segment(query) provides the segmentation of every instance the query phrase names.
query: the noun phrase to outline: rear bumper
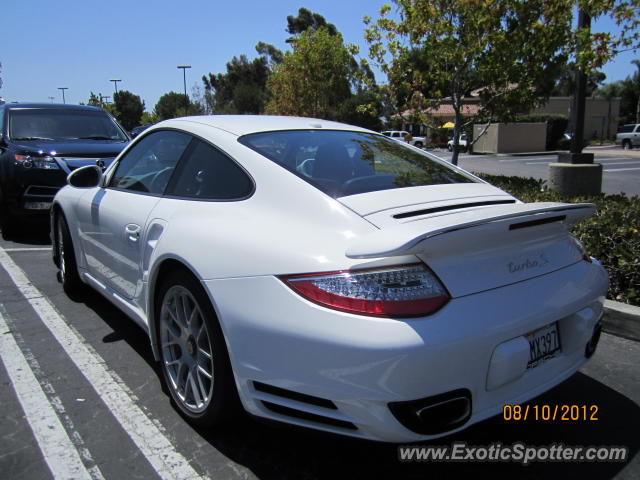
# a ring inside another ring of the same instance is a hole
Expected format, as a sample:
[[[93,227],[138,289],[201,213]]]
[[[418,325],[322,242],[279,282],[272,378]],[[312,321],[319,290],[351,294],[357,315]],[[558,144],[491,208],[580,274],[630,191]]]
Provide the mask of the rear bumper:
[[[524,402],[546,391],[575,373],[586,360],[585,350],[600,316],[608,281],[605,271],[598,265],[582,261],[564,269],[520,283],[454,299],[432,316],[409,320],[379,319],[336,312],[305,301],[274,277],[255,277],[205,281],[223,328],[243,405],[251,414],[328,431],[376,440],[398,442],[417,441],[448,434],[499,413],[504,405]],[[404,426],[390,410],[389,404],[431,397],[454,391],[469,391],[472,411],[463,424],[434,435],[417,433]],[[553,322],[557,322],[563,351],[535,368],[505,375],[500,385],[500,373],[492,372],[492,358],[497,347]],[[255,381],[333,402],[335,409],[299,399],[278,395],[255,388]],[[291,409],[312,415],[304,418],[291,414]],[[488,379],[497,375],[498,382],[489,384]],[[268,408],[274,404],[283,408]]]

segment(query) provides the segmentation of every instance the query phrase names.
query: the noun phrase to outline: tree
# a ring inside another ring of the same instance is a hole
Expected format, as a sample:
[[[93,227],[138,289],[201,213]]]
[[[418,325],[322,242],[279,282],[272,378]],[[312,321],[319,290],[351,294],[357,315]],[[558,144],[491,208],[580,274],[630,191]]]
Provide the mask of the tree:
[[[261,114],[268,97],[266,86],[267,79],[270,73],[269,61],[267,55],[277,59],[279,51],[272,46],[261,42],[255,49],[265,53],[251,61],[245,55],[235,56],[226,65],[227,73],[220,73],[202,77],[205,88],[204,98],[212,113]]]
[[[87,105],[101,107],[103,103],[101,99],[101,98],[100,94],[96,94],[91,91],[90,94],[87,104]]]
[[[362,91],[351,96],[339,105],[334,119],[348,124],[360,126],[371,130],[378,131],[382,130],[382,123],[380,119],[376,114],[372,114],[358,107],[365,104],[372,107],[372,111],[377,113],[382,112],[383,108],[381,101],[372,91]]]
[[[159,117],[153,112],[144,111],[142,115],[140,121],[140,125],[145,125],[157,123],[159,121],[160,121]]]
[[[171,91],[161,96],[156,104],[154,111],[154,115],[158,117],[158,121],[177,117],[198,114],[202,113],[201,107],[193,102],[185,95]]]
[[[549,92],[549,95],[554,96],[574,96],[576,84],[575,81],[577,69],[575,63],[569,63],[562,66],[560,71],[554,82],[552,87]],[[592,70],[587,77],[586,96],[590,96],[594,94],[598,87],[602,85],[606,78],[605,73],[599,70]]]
[[[635,60],[631,62],[637,67],[637,71],[623,80],[611,83],[605,85],[596,92],[596,96],[603,98],[610,99],[616,97],[620,97],[620,112],[619,114],[620,124],[631,123],[640,123],[640,60]]]
[[[121,90],[114,94],[114,103],[117,113],[116,117],[118,120],[126,130],[130,130],[140,124],[141,117],[144,111],[144,103],[139,96],[132,93],[126,90]]]
[[[620,49],[639,44],[640,36],[634,29],[639,23],[640,0],[579,0],[580,8],[587,8],[593,18],[611,12],[622,31],[617,37],[609,33],[593,33],[586,29],[572,30],[573,11],[564,0],[498,0],[482,2],[475,0],[393,0],[398,8],[399,21],[389,18],[390,6],[383,6],[375,23],[365,16],[366,31],[365,37],[369,45],[369,56],[389,76],[391,93],[395,95],[404,91],[407,98],[405,105],[412,114],[422,117],[428,107],[437,107],[445,98],[454,109],[454,152],[452,163],[457,164],[459,135],[465,127],[479,121],[488,123],[495,118],[509,119],[519,112],[527,110],[545,100],[535,86],[544,85],[545,78],[554,77],[563,65],[571,58],[580,70],[588,74],[600,67]],[[462,114],[463,98],[472,90],[480,90],[479,114],[464,118]],[[400,71],[417,49],[424,67],[404,73]],[[422,92],[439,91],[443,94],[437,98],[426,97]]]
[[[367,17],[366,39],[369,44],[369,55],[396,83],[390,85],[393,92],[404,92],[407,97],[406,105],[412,115],[424,118],[426,109],[438,107],[446,96],[454,111],[454,145],[452,163],[457,164],[459,136],[467,126],[481,119],[488,123],[495,115],[508,116],[527,109],[538,101],[534,88],[553,67],[566,61],[566,55],[560,49],[569,39],[565,25],[569,20],[572,9],[560,9],[552,2],[541,0],[522,2],[518,0],[503,0],[492,2],[479,2],[471,0],[394,0],[400,10],[400,21],[395,21],[387,17],[391,7],[385,6],[380,10],[381,17],[373,25]],[[466,94],[480,88],[480,115],[463,118],[463,102]],[[404,74],[400,70],[418,53],[421,67]],[[442,94],[436,98],[424,96],[424,91]],[[387,52],[391,55],[391,62],[386,61]]]
[[[334,34],[324,26],[316,30],[308,29],[290,41],[294,51],[287,51],[281,64],[275,66],[274,70],[267,82],[267,86],[272,96],[266,108],[267,113],[286,115],[308,116],[329,119],[334,118],[341,103],[350,97],[349,80],[349,65],[351,56],[344,45],[340,33]]]
[[[115,117],[118,118],[118,112],[115,104],[108,104],[104,102],[101,93],[95,94],[91,90],[87,105],[94,106],[102,108],[108,112]]]
[[[308,9],[301,7],[298,12],[298,16],[288,15],[287,20],[288,25],[286,31],[294,36],[286,41],[290,43],[296,38],[295,36],[304,32],[310,29],[315,32],[321,28],[324,28],[331,35],[336,35],[338,32],[334,24],[328,23],[324,17],[320,14],[312,12]]]

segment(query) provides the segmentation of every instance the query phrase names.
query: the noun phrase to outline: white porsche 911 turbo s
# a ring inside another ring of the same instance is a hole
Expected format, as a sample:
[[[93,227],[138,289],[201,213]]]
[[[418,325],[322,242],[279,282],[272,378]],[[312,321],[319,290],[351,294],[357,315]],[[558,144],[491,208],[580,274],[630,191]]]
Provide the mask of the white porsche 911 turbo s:
[[[205,427],[225,419],[240,406],[251,415],[356,437],[395,442],[422,440],[448,434],[499,413],[504,405],[526,402],[574,374],[596,348],[608,279],[605,271],[568,232],[572,224],[594,213],[593,204],[525,203],[435,156],[361,128],[317,119],[259,116],[205,116],[168,120],[147,129],[127,147],[104,173],[94,165],[73,171],[52,207],[52,234],[60,281],[69,293],[88,283],[147,331],[173,401],[188,419]]]

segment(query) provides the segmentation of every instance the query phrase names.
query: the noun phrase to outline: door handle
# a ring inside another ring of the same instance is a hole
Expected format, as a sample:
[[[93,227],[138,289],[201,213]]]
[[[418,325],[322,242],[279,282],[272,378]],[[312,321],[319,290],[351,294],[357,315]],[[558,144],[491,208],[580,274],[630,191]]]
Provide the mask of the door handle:
[[[125,234],[128,240],[132,242],[138,242],[138,241],[140,237],[140,231],[141,229],[139,225],[133,224],[127,224],[125,227]]]

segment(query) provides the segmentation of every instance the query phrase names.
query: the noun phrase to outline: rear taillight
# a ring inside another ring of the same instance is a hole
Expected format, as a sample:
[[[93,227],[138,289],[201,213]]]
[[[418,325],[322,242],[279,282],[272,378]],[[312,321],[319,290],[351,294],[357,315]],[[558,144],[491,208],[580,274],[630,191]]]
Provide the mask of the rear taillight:
[[[424,316],[435,312],[448,302],[450,296],[443,285],[429,268],[422,264],[412,264],[399,266],[374,269],[330,272],[285,276],[279,277],[283,282],[297,293],[311,301],[326,307],[356,314],[385,317],[397,317]]]

